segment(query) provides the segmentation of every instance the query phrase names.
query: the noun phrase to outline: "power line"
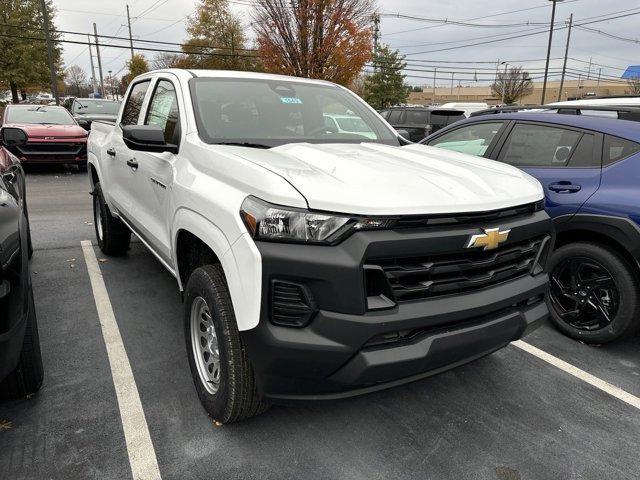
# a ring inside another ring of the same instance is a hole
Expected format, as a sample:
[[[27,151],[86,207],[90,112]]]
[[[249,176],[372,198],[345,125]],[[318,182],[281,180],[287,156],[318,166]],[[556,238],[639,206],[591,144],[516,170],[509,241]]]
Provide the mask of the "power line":
[[[510,35],[503,38],[493,40],[489,40],[458,46],[432,50],[420,52],[407,53],[406,55],[415,55],[433,53],[445,51],[448,51],[493,43],[509,40],[522,38],[549,32],[548,29],[543,29],[539,31],[517,35]],[[574,24],[575,27],[585,25],[607,21],[613,20],[615,19],[628,17],[640,14],[640,10],[635,12],[623,14],[615,16],[588,21]],[[556,29],[560,30],[568,28],[567,26],[563,26]],[[594,16],[589,18],[595,18]]]

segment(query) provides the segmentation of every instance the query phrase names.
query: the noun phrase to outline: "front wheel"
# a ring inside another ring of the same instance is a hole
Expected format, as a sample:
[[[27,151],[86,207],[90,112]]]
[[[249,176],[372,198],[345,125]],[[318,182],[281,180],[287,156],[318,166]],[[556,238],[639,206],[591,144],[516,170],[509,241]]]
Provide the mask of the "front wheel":
[[[238,331],[233,308],[222,268],[218,265],[206,265],[195,270],[189,278],[185,292],[184,327],[188,358],[193,379],[198,396],[207,413],[215,420],[221,423],[233,423],[258,414],[267,409],[268,405],[258,391],[255,381],[254,373]]]
[[[548,264],[551,284],[548,299],[552,322],[562,332],[575,339],[594,344],[606,343],[634,333],[640,326],[638,315],[640,303],[637,274],[630,264],[616,252],[599,244],[583,242],[578,242],[563,246],[553,253]]]

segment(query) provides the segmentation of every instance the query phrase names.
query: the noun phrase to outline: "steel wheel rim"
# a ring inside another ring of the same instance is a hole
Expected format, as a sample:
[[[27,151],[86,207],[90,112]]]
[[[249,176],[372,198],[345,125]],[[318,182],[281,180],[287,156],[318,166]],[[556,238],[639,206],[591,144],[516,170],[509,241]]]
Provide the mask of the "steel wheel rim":
[[[200,380],[207,392],[213,395],[218,391],[220,383],[220,376],[221,372],[217,334],[215,328],[208,306],[204,298],[198,296],[192,301],[190,316],[190,325],[192,352]]]
[[[96,227],[96,231],[99,241],[101,241],[103,237],[103,229],[100,209],[99,206],[99,201],[97,195],[94,195],[94,219]]]
[[[550,298],[552,307],[561,320],[570,326],[579,330],[588,331],[600,330],[609,326],[617,314],[620,306],[620,296],[618,287],[612,274],[599,262],[589,257],[579,256],[564,259],[554,268],[551,274]]]

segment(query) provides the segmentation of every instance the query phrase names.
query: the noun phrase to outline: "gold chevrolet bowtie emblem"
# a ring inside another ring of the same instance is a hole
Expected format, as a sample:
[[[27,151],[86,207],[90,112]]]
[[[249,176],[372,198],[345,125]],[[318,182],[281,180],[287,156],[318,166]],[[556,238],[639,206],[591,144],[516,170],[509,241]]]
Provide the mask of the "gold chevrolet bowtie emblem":
[[[489,229],[485,229],[483,234],[472,235],[465,248],[484,247],[484,250],[492,250],[497,248],[502,243],[506,241],[510,232],[510,228],[501,232],[499,228],[493,228]]]

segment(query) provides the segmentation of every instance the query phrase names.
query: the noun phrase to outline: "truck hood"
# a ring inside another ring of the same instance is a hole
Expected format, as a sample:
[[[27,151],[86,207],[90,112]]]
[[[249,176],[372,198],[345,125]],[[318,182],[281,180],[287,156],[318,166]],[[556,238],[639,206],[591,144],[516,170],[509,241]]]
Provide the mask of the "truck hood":
[[[240,147],[227,147],[234,153],[283,177],[304,196],[310,208],[319,210],[368,215],[429,214],[489,211],[538,201],[543,198],[543,190],[538,181],[529,175],[511,166],[482,158],[422,145],[395,147],[372,143],[352,144],[318,144],[296,143],[263,150]]]
[[[50,136],[54,138],[50,140],[87,138],[87,132],[81,127],[77,125],[57,125],[23,124],[14,123],[10,124],[6,124],[3,126],[20,128],[25,131],[30,141],[31,140],[35,140],[47,138],[48,141]]]

